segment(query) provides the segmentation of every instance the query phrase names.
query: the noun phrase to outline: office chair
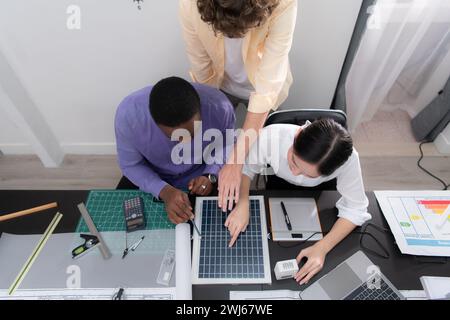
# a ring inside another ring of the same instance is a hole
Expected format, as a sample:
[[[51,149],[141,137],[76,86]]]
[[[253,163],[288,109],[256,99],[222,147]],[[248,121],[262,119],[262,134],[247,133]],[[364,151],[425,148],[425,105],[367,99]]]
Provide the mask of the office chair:
[[[264,126],[268,126],[274,124],[291,124],[302,125],[308,120],[312,122],[319,119],[324,118],[330,118],[342,125],[345,128],[347,128],[347,117],[345,113],[340,110],[322,109],[295,109],[291,110],[287,110],[277,111],[270,114],[265,122]]]
[[[347,116],[342,110],[320,109],[294,109],[292,110],[287,110],[277,111],[270,114],[265,122],[264,126],[268,126],[274,124],[290,124],[303,125],[308,120],[312,122],[319,119],[330,118],[340,124],[345,128],[347,128]],[[272,174],[264,174],[266,188],[267,190],[280,189],[280,185],[290,189],[293,189],[288,183]],[[301,189],[312,190],[336,190],[336,179],[334,179],[312,188],[301,187]],[[257,175],[256,180],[256,188],[258,188],[260,175]],[[265,173],[270,172],[270,168],[266,168]]]

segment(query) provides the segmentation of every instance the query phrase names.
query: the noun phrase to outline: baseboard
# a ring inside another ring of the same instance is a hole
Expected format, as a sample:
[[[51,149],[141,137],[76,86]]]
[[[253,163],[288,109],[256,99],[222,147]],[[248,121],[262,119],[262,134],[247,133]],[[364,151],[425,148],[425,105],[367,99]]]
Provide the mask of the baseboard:
[[[95,155],[112,155],[116,154],[116,143],[74,143],[70,144],[60,144],[65,154],[74,154]]]
[[[62,149],[65,154],[73,154],[96,155],[112,155],[116,154],[116,143],[64,143],[60,145]],[[18,155],[35,154],[34,150],[30,145],[17,143],[19,144],[0,144],[0,150],[6,155]]]
[[[30,145],[26,144],[16,143],[18,144],[0,144],[0,149],[4,155],[20,155],[35,154],[35,153]]]
[[[356,143],[355,146],[361,156],[388,156],[392,157],[401,156],[419,156],[418,143],[383,144],[365,143]],[[64,154],[96,155],[116,155],[116,143],[73,143],[69,144],[65,143],[61,145]],[[443,151],[450,150],[449,140],[444,139],[439,142],[439,137],[437,138],[434,144],[428,144],[423,147],[425,156],[449,156]],[[35,154],[31,146],[26,144],[0,144],[0,149],[6,156],[7,154],[16,155]],[[439,147],[435,144],[440,143]]]
[[[441,153],[446,155],[450,155],[450,141],[448,137],[442,133],[435,139],[434,144],[437,150]]]

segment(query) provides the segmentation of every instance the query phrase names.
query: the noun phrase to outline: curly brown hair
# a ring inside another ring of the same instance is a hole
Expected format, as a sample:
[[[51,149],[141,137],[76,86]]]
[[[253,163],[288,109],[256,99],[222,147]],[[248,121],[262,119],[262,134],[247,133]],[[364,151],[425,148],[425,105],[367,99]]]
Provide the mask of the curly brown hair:
[[[262,24],[268,19],[277,5],[279,4],[280,0],[197,0],[197,6],[202,20],[211,25],[215,33],[221,33],[226,36],[232,38],[240,38],[244,36],[249,29],[260,26]]]

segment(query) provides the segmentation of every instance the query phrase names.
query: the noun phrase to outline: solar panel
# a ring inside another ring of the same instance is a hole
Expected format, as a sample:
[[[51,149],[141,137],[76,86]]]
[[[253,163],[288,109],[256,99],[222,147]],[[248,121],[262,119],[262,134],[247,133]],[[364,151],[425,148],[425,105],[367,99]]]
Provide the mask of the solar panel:
[[[194,232],[192,279],[192,284],[243,283],[271,283],[271,276],[268,249],[267,232],[264,200],[263,196],[250,196],[250,220],[246,231],[240,235],[233,247],[229,248],[230,235],[224,224],[227,217],[218,206],[217,197],[200,197],[196,199],[196,210],[195,221],[201,232],[201,238]]]

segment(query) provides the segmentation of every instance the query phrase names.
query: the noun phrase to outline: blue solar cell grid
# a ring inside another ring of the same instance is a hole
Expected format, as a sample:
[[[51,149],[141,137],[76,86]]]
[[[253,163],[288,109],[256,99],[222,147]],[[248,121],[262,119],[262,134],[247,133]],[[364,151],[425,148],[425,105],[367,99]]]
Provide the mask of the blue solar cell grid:
[[[204,279],[211,278],[237,279],[241,278],[252,279],[261,279],[265,277],[263,247],[260,214],[260,201],[251,199],[250,202],[250,220],[246,231],[240,235],[238,239],[232,248],[228,247],[230,236],[228,231],[224,224],[227,216],[221,210],[217,205],[217,200],[204,200],[203,203],[200,248],[199,273],[199,277]]]

